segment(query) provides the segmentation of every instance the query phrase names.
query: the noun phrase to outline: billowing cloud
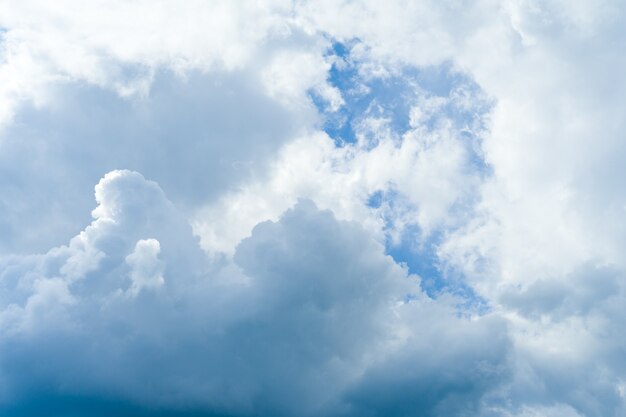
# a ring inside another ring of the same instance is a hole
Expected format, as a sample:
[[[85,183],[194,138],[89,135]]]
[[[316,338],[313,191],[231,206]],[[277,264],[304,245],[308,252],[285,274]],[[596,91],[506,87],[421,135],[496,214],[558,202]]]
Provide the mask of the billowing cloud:
[[[508,343],[504,324],[496,318],[469,319],[456,317],[453,304],[437,304],[422,294],[416,278],[397,265],[358,224],[337,221],[330,211],[319,211],[313,203],[304,199],[275,222],[261,222],[237,248],[233,265],[209,263],[187,226],[156,184],[131,171],[115,171],[106,175],[96,187],[95,220],[67,245],[33,257],[11,259],[3,266],[2,341],[0,345],[4,390],[1,409],[19,415],[50,405],[49,415],[92,414],[104,403],[103,416],[119,407],[122,412],[187,413],[258,415],[274,414],[305,415],[360,413],[361,406],[383,415],[395,406],[395,396],[423,398],[403,404],[406,413],[428,410],[434,416],[456,407],[477,409],[483,395],[505,376],[504,364]],[[372,396],[370,390],[395,392],[394,396]],[[493,338],[487,350],[481,345],[486,332]],[[449,368],[449,376],[438,376],[442,368]]]
[[[623,356],[625,250],[624,137],[624,7],[613,1],[386,1],[143,2],[67,2],[0,1],[0,414],[13,415],[138,415],[228,415],[623,416],[626,412],[626,369]],[[97,208],[92,212],[91,189],[96,182]]]

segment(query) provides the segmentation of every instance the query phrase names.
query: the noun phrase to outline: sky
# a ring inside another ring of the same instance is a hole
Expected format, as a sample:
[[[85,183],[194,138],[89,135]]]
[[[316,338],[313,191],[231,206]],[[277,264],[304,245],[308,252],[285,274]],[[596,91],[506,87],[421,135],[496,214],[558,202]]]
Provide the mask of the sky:
[[[626,417],[626,87],[626,5],[617,0],[301,0],[77,1],[0,0],[0,417],[261,417]]]

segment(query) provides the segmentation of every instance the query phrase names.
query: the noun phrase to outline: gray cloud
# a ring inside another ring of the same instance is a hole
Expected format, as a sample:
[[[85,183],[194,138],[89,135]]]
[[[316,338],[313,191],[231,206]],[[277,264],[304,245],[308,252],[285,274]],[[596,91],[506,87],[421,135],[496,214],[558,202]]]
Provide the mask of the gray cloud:
[[[572,273],[564,277],[548,277],[534,281],[523,289],[509,289],[502,294],[500,302],[526,316],[538,319],[543,315],[555,320],[560,320],[575,316],[585,316],[605,306],[606,300],[620,293],[620,272],[617,268],[589,263],[582,266]]]
[[[486,318],[471,321],[457,317],[451,304],[433,301],[422,295],[415,277],[408,276],[358,224],[337,221],[330,211],[319,211],[311,201],[302,200],[276,222],[260,223],[236,250],[234,265],[220,260],[210,262],[200,250],[186,222],[156,184],[131,171],[115,171],[105,175],[96,188],[97,207],[93,212],[95,220],[66,246],[55,248],[43,255],[9,258],[1,266],[2,298],[0,324],[4,337],[0,343],[1,414],[36,415],[45,409],[47,415],[230,415],[337,415],[351,413],[379,415],[459,415],[468,410],[478,410],[481,399],[502,378],[508,343],[502,321]],[[492,339],[487,346],[483,342],[488,333]],[[404,402],[399,409],[394,400]]]
[[[44,108],[24,107],[12,124],[0,132],[0,192],[4,196],[0,203],[0,253],[33,253],[61,244],[79,231],[88,218],[91,202],[89,190],[103,173],[122,167],[138,170],[155,179],[181,207],[193,208],[244,180],[263,171],[266,163],[281,144],[295,135],[301,126],[314,119],[314,111],[290,111],[267,96],[254,71],[212,72],[210,76],[194,71],[180,77],[166,71],[157,72],[149,96],[124,99],[110,91],[78,82],[57,86],[53,102]]]
[[[486,318],[474,323],[468,323],[450,317],[436,305],[429,308],[418,307],[416,314],[406,318],[413,322],[414,327],[410,338],[402,349],[369,369],[347,393],[346,398],[351,406],[350,416],[467,416],[482,415],[485,394],[503,386],[509,378],[511,369],[506,357],[510,346],[505,324],[502,320]]]

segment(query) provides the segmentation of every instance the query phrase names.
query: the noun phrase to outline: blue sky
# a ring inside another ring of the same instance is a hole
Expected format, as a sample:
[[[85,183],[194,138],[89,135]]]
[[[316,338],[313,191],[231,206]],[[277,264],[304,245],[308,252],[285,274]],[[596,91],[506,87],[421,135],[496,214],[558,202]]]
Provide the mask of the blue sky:
[[[357,142],[357,135],[362,134],[358,123],[369,117],[387,118],[390,130],[399,137],[411,130],[410,117],[411,108],[419,102],[420,94],[446,99],[459,85],[481,95],[480,87],[465,74],[455,71],[451,63],[445,61],[440,65],[421,68],[406,66],[399,68],[397,74],[369,77],[363,77],[359,72],[359,62],[351,58],[350,49],[361,43],[357,38],[345,43],[334,42],[326,55],[336,61],[328,72],[328,83],[339,90],[346,103],[338,109],[332,109],[324,100],[312,93],[311,98],[323,117],[323,129],[339,148]],[[425,235],[418,226],[411,226],[402,232],[399,241],[386,240],[386,251],[396,262],[403,263],[409,268],[409,272],[420,276],[422,289],[430,296],[434,297],[442,290],[464,293],[473,302],[477,300],[471,290],[461,281],[444,275],[435,250],[442,239],[442,229]],[[471,109],[466,109],[449,102],[424,122],[425,128],[431,131],[437,129],[437,124],[444,118],[462,129],[471,125],[484,123],[482,118],[489,110],[489,102],[476,100]],[[463,138],[470,153],[469,160],[475,170],[485,176],[489,174],[489,169],[479,150],[473,146],[480,139],[472,134],[464,132]],[[394,201],[403,197],[393,186],[387,190],[377,190],[368,197],[367,206],[379,210],[383,204],[394,205]],[[393,220],[389,221],[382,215],[385,226],[393,228]],[[465,203],[460,210],[472,210]]]
[[[623,186],[625,146],[624,7],[614,1],[395,1],[267,1],[113,2],[103,5],[67,0],[51,3],[0,1],[0,416],[239,416],[618,417],[626,415],[626,344],[622,329],[625,302],[626,197]]]

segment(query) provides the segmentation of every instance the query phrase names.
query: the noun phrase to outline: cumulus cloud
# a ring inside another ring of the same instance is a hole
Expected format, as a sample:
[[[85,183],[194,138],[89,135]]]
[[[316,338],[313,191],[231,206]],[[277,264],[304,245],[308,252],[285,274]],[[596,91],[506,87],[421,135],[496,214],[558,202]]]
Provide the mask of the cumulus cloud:
[[[312,129],[318,116],[306,93],[310,87],[341,100],[326,82],[323,52],[330,42],[322,37],[308,35],[288,23],[289,3],[253,3],[214,2],[210,5],[165,3],[156,7],[146,4],[83,5],[71,1],[65,4],[50,5],[3,2],[1,14],[0,106],[4,109],[0,132],[2,193],[8,197],[0,203],[0,229],[6,237],[0,245],[3,254],[38,252],[63,243],[80,230],[90,207],[89,190],[104,173],[121,168],[135,169],[159,181],[172,199],[191,210],[218,194],[264,172],[267,163],[279,147],[294,136]],[[289,77],[280,62],[292,63]],[[298,76],[304,68],[310,76],[301,81]],[[181,142],[193,143],[193,153]],[[37,207],[46,205],[50,209],[38,212]]]
[[[396,264],[358,224],[337,221],[330,211],[319,211],[311,201],[303,200],[274,222],[261,222],[235,250],[235,265],[209,264],[187,226],[156,184],[131,171],[115,171],[106,175],[96,187],[97,208],[93,212],[95,220],[67,245],[33,257],[16,257],[3,264],[2,343],[3,411],[24,416],[49,406],[49,416],[71,413],[110,413],[158,415],[162,412],[251,415],[281,414],[334,415],[357,412],[363,407],[383,415],[396,397],[388,396],[373,404],[369,390],[404,390],[399,395],[430,398],[403,405],[409,414],[419,410],[442,416],[450,407],[477,408],[482,396],[502,377],[508,343],[502,321],[492,317],[473,320],[456,317],[453,304],[434,303],[422,294],[416,278]],[[453,373],[430,387],[444,366]],[[481,348],[485,331],[493,336],[489,349]]]
[[[249,179],[264,167],[277,149],[299,131],[312,115],[303,110],[296,115],[267,96],[253,72],[215,74],[209,77],[196,73],[183,80],[170,73],[156,74],[150,97],[133,101],[120,98],[113,93],[98,88],[71,84],[60,89],[53,108],[24,110],[16,122],[0,132],[1,162],[0,188],[6,197],[0,204],[0,229],[5,237],[0,244],[0,253],[24,253],[39,251],[61,244],[79,231],[88,218],[91,203],[90,190],[104,173],[121,167],[138,170],[158,180],[174,201],[190,210],[241,181]],[[184,143],[193,143],[194,152],[189,152]]]

